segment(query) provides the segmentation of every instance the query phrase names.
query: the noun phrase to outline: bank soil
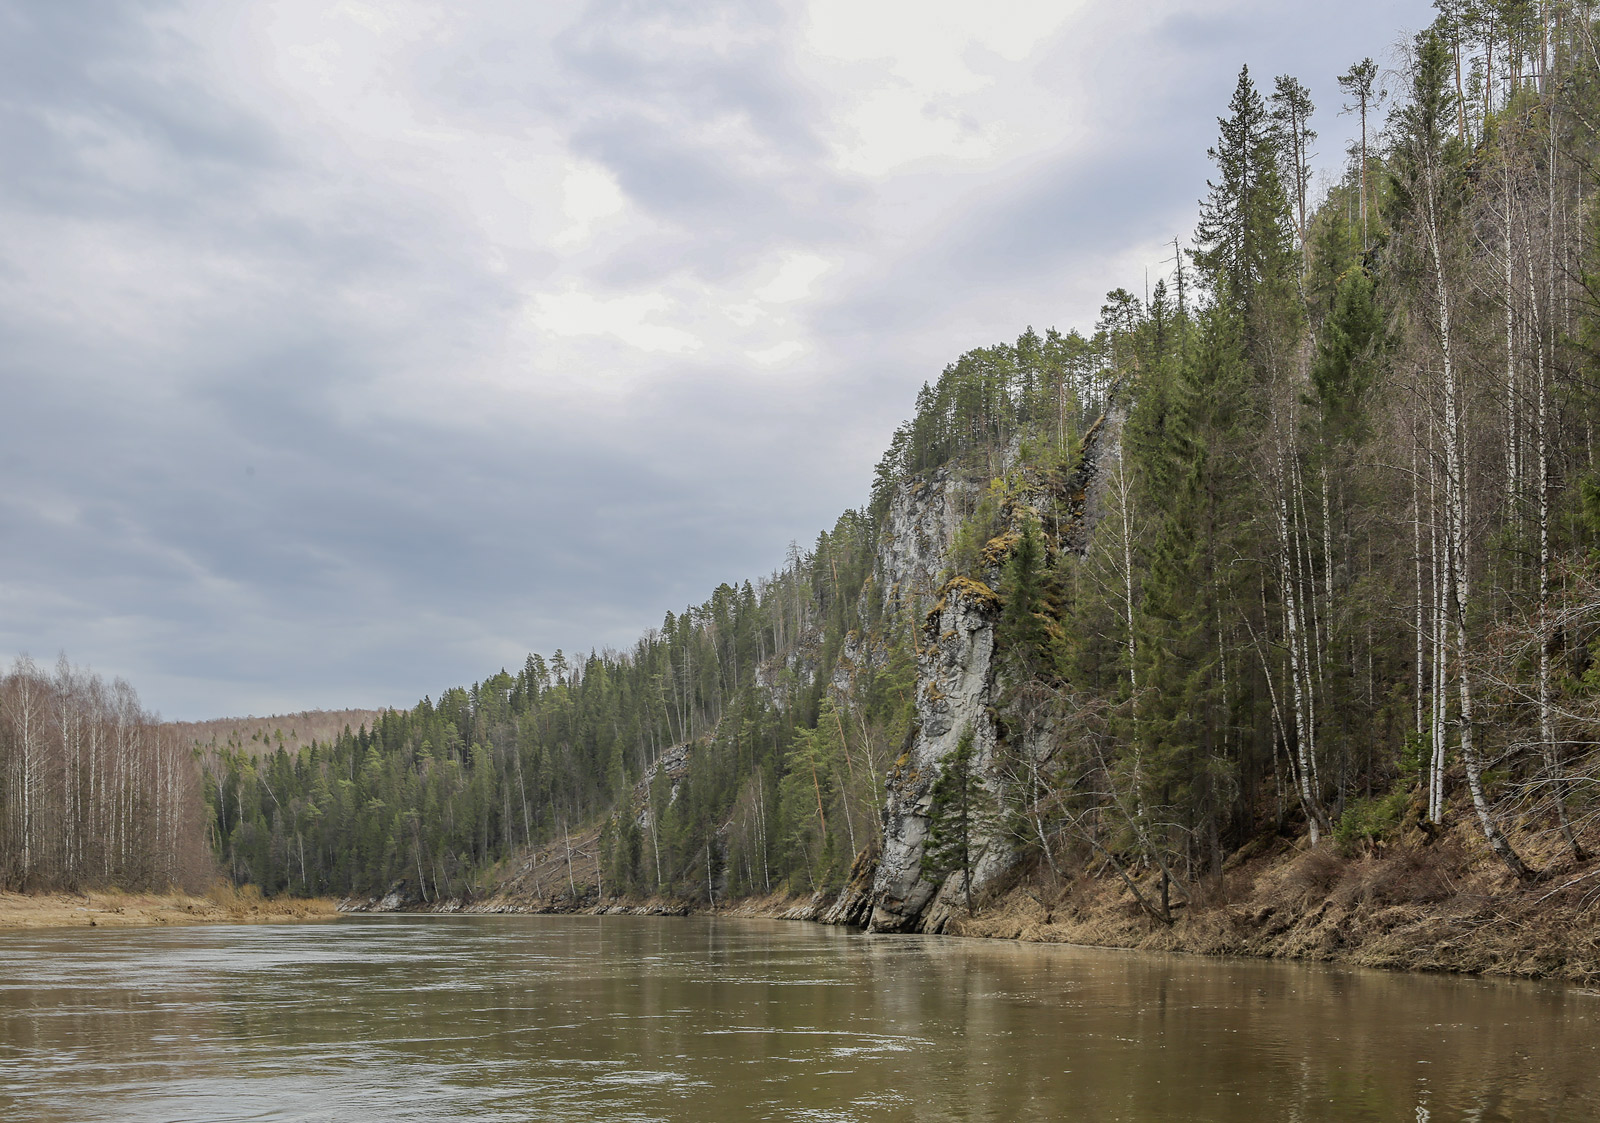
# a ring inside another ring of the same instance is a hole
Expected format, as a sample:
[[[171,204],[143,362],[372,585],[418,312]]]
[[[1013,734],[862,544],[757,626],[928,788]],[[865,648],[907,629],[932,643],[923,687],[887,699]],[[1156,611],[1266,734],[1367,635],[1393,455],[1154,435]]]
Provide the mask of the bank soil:
[[[1155,950],[1346,963],[1380,968],[1557,979],[1586,984],[1600,983],[1600,862],[1578,865],[1555,854],[1539,855],[1545,874],[1531,883],[1519,882],[1471,836],[1460,830],[1428,840],[1345,856],[1328,846],[1312,850],[1283,839],[1263,839],[1237,854],[1218,877],[1193,887],[1187,903],[1175,892],[1171,924],[1152,919],[1118,880],[1084,875],[1058,886],[1030,877],[995,895],[971,917],[953,916],[943,929],[950,934]],[[1141,888],[1152,900],[1159,891],[1151,877]]]
[[[329,919],[337,915],[336,901],[325,899],[263,899],[257,894],[221,888],[199,897],[182,894],[144,894],[115,891],[96,891],[80,894],[58,893],[28,894],[0,893],[0,930],[66,927],[119,927],[222,923],[284,922]]]
[[[1265,835],[1236,852],[1217,876],[1170,891],[1171,923],[1162,923],[1142,908],[1116,874],[1090,866],[1073,876],[1056,879],[1046,870],[1021,869],[978,903],[973,915],[951,914],[939,926],[942,934],[1160,951],[1328,962],[1392,969],[1554,979],[1600,985],[1600,860],[1576,865],[1557,848],[1542,853],[1533,841],[1522,839],[1523,853],[1544,872],[1537,881],[1522,883],[1510,876],[1465,823],[1430,836],[1414,829],[1403,842],[1344,853],[1329,843],[1312,850],[1301,840]],[[595,838],[588,832],[508,868],[490,891],[475,900],[424,903],[397,892],[384,901],[345,901],[344,909],[510,913],[616,913],[666,915],[694,913],[820,921],[839,916],[838,903],[867,885],[846,886],[840,893],[795,896],[780,894],[715,902],[609,897],[602,903],[595,893]],[[1135,879],[1149,901],[1159,900],[1158,879],[1151,872]]]
[[[1559,979],[1582,984],[1600,983],[1600,933],[1591,910],[1534,908],[1528,895],[1492,896],[1466,892],[1439,902],[1393,901],[1366,895],[1365,882],[1385,875],[1370,863],[1360,863],[1328,898],[1297,905],[1254,893],[1243,902],[1182,908],[1171,925],[1160,925],[1129,908],[1112,887],[1098,883],[1053,898],[1036,890],[1015,890],[970,918],[953,918],[944,930],[949,934],[1136,949],[1333,962],[1392,969]]]

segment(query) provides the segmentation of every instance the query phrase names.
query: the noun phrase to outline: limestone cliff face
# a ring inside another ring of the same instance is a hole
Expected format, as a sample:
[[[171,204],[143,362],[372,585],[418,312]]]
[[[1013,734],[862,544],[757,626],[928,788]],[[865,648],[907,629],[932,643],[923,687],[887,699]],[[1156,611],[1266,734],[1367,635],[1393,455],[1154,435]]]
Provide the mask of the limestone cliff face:
[[[883,848],[873,880],[869,926],[876,931],[908,931],[926,927],[925,913],[946,890],[923,877],[921,863],[928,831],[931,791],[943,764],[967,730],[972,731],[975,759],[980,771],[987,772],[998,740],[993,713],[995,627],[999,614],[999,600],[986,585],[969,579],[951,581],[927,619],[924,643],[919,654],[917,708],[919,727],[910,751],[899,760],[887,780]],[[985,847],[980,869],[998,864]],[[947,882],[952,892],[961,892],[959,873]]]
[[[948,469],[939,469],[922,478],[909,481],[896,488],[887,513],[884,531],[878,547],[877,572],[882,596],[912,608],[935,597],[955,537],[979,492],[979,484],[952,474]]]
[[[974,708],[967,695],[987,697],[993,648],[993,598],[957,622],[948,596],[941,603],[941,579],[955,537],[978,494],[979,484],[943,469],[899,485],[891,500],[878,546],[874,581],[863,595],[882,598],[887,618],[925,620],[935,603],[952,614],[950,624],[967,644],[975,640],[983,652],[974,660],[955,650],[956,640],[930,645],[925,627],[919,639],[917,710],[920,730],[927,730],[933,708],[947,709],[946,699],[959,698],[962,713]],[[859,860],[844,891],[814,914],[828,924],[869,925],[880,902],[892,908],[908,894],[914,899],[902,907],[907,921],[895,930],[910,930],[933,894],[933,888],[920,883],[921,845],[926,832],[925,799],[944,753],[953,750],[959,733],[934,747],[919,730],[908,754],[924,761],[923,773],[912,779],[904,762],[886,779],[883,853]],[[845,645],[833,686],[842,691],[854,666],[873,658],[870,641],[853,635]],[[949,660],[971,667],[959,685],[950,670],[940,671],[937,649],[943,646]],[[929,685],[939,678],[946,682],[943,691]]]
[[[1005,560],[1003,551],[990,557],[981,579],[960,577],[936,586],[965,511],[971,507],[979,485],[942,472],[902,485],[892,501],[879,559],[884,591],[907,609],[926,613],[918,650],[917,728],[909,748],[887,777],[882,851],[871,870],[857,870],[851,884],[822,917],[833,922],[865,924],[876,932],[940,931],[965,901],[964,875],[957,871],[937,885],[922,875],[933,784],[966,730],[973,734],[974,763],[987,790],[997,799],[1003,795],[995,767],[1001,746],[995,707],[1001,691],[995,641],[1001,606],[994,589]],[[1106,467],[1120,452],[1123,412],[1114,408],[1086,434],[1079,464],[1065,480],[1039,481],[1037,493],[1023,498],[1023,507],[1045,507],[1049,489],[1069,513],[1067,525],[1056,528],[1061,550],[1083,553],[1101,505]],[[1011,867],[1015,855],[997,832],[977,837],[972,890],[979,895]],[[1014,745],[1015,752],[1048,756],[1048,744]]]
[[[941,584],[957,532],[976,501],[982,485],[943,469],[901,485],[891,501],[879,550],[878,587],[892,609],[905,611],[921,622],[918,639],[917,726],[909,748],[886,778],[882,849],[874,866],[857,872],[850,885],[823,917],[834,922],[864,924],[876,932],[938,931],[950,909],[946,902],[965,895],[959,873],[937,885],[922,876],[922,860],[932,788],[944,763],[968,728],[972,732],[977,769],[988,778],[999,738],[993,708],[996,685],[995,649],[1000,603],[990,584],[998,579],[998,563],[977,579],[963,577]],[[977,891],[1009,865],[1009,855],[985,839],[973,874]]]

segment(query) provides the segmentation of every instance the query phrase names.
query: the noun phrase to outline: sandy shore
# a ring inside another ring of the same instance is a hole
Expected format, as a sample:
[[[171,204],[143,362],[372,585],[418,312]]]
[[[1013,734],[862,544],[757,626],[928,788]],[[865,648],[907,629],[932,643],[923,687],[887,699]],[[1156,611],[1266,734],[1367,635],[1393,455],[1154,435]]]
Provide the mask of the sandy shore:
[[[332,919],[336,914],[336,901],[325,899],[284,899],[264,900],[257,895],[223,889],[198,897],[181,894],[143,894],[106,890],[80,894],[58,893],[24,894],[0,893],[0,930],[64,927],[114,927],[218,923],[255,923]]]

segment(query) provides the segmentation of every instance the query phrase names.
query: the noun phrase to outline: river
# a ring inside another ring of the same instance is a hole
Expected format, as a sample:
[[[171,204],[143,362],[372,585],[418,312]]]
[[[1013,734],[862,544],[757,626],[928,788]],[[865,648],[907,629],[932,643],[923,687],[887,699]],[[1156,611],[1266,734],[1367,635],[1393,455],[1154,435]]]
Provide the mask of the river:
[[[1568,1121],[1600,1118],[1600,994],[1571,987],[928,937],[876,937],[808,924],[707,918],[410,916],[350,918],[327,924],[18,932],[0,935],[0,1118],[49,1121],[742,1120],[937,1120],[1228,1121]]]

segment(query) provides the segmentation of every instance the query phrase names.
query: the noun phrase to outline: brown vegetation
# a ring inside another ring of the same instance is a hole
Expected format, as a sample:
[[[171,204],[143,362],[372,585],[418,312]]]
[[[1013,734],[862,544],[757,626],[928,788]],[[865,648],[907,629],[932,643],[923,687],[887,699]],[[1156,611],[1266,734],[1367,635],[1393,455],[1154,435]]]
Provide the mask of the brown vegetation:
[[[1550,978],[1588,984],[1600,981],[1600,864],[1566,865],[1560,876],[1532,885],[1512,875],[1466,820],[1431,840],[1420,831],[1388,848],[1364,850],[1347,857],[1327,846],[1309,849],[1281,838],[1265,839],[1233,856],[1220,879],[1196,891],[1196,900],[1165,926],[1143,913],[1116,879],[1086,876],[1052,886],[1045,877],[1029,879],[993,897],[971,917],[954,917],[944,929],[949,934],[1167,951],[1335,962],[1382,968]],[[1529,840],[1520,840],[1530,855],[1557,862],[1557,854],[1537,854]]]
[[[0,892],[0,929],[26,929],[60,927],[113,927],[216,923],[240,923],[302,921],[333,918],[337,913],[336,903],[327,899],[264,899],[249,887],[242,891],[219,885],[202,896],[183,894],[141,894],[110,890],[79,894],[65,893],[20,894]]]
[[[312,710],[289,714],[262,717],[222,718],[203,721],[163,723],[162,729],[171,731],[186,745],[197,745],[203,748],[236,748],[259,754],[274,752],[281,746],[292,755],[313,742],[333,743],[345,729],[371,728],[384,711],[372,709],[345,709],[341,710]]]
[[[343,903],[351,911],[390,911],[395,909],[449,912],[571,912],[589,909],[599,899],[596,889],[600,879],[599,846],[601,828],[595,825],[564,835],[555,842],[516,855],[486,872],[480,895],[469,900],[460,898],[426,901],[409,881],[398,882],[385,898],[353,898]],[[664,911],[685,912],[688,906],[673,905]]]

